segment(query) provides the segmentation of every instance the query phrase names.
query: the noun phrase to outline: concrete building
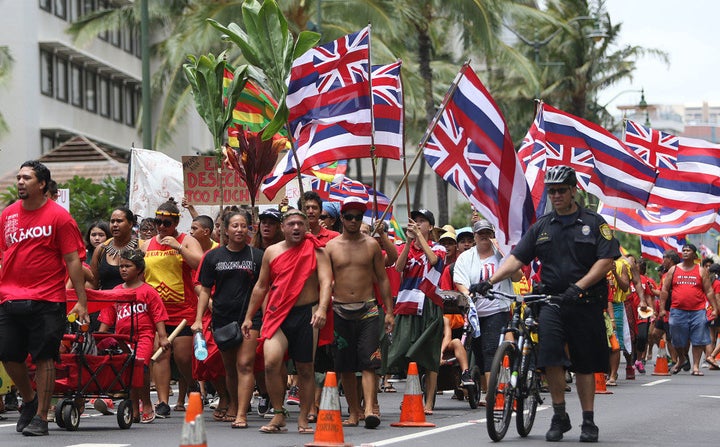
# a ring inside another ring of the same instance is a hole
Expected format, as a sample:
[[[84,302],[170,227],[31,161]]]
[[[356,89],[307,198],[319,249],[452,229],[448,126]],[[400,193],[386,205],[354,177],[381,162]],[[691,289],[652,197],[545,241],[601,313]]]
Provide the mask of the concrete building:
[[[0,17],[0,44],[9,46],[14,63],[9,82],[0,88],[0,110],[10,129],[9,133],[0,138],[0,172],[12,169],[28,159],[36,159],[76,135],[81,135],[105,147],[126,150],[133,146],[142,147],[142,139],[137,127],[141,100],[141,66],[138,30],[123,30],[99,35],[86,46],[78,47],[65,31],[69,24],[85,13],[130,1],[88,0],[14,0],[3,2]],[[210,135],[193,110],[186,126],[180,126],[174,143],[157,149],[175,158],[206,150],[212,146]],[[153,118],[156,123],[158,105],[154,105]]]

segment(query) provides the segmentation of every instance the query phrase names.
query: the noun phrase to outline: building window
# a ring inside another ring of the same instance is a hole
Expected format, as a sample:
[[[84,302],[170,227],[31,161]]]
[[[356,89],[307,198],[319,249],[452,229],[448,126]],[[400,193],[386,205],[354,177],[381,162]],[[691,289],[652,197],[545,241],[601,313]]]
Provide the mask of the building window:
[[[136,34],[126,27],[122,32],[122,46],[124,51],[133,55],[134,51],[134,35]]]
[[[110,37],[110,43],[114,46],[115,46],[119,48],[121,47],[122,40],[121,31],[119,30],[111,30],[109,31]]]
[[[50,12],[52,11],[52,0],[39,0],[39,5],[40,9]]]
[[[93,112],[97,112],[97,105],[96,101],[97,95],[97,77],[95,72],[89,71],[85,71],[85,106],[88,111]]]
[[[55,147],[55,140],[52,135],[48,135],[43,133],[41,135],[41,154],[45,154],[50,151]]]
[[[84,83],[84,75],[82,66],[75,64],[71,64],[71,70],[70,68],[71,78],[71,103],[75,106],[82,108],[84,103],[84,98],[85,92],[83,87]]]
[[[122,90],[123,92],[123,87],[120,81],[112,81],[112,94],[111,101],[112,115],[112,119],[119,122],[123,122],[123,99],[124,101]]]
[[[97,8],[97,4],[96,0],[78,0],[82,5],[82,13],[84,14],[88,14],[95,11]]]
[[[125,124],[131,127],[135,125],[137,112],[136,93],[135,94],[136,89],[133,84],[126,85],[124,90],[125,120]]]
[[[68,102],[68,61],[60,58],[56,58],[56,88],[55,95],[57,99],[64,102]]]
[[[99,99],[99,111],[102,116],[106,117],[110,117],[110,81],[107,77],[100,76],[99,79],[98,97]]]
[[[54,92],[53,86],[54,84],[54,76],[53,57],[52,53],[41,49],[40,52],[40,69],[41,91],[42,94],[53,97]]]
[[[54,0],[54,14],[59,18],[63,19],[63,20],[67,19],[67,0]]]

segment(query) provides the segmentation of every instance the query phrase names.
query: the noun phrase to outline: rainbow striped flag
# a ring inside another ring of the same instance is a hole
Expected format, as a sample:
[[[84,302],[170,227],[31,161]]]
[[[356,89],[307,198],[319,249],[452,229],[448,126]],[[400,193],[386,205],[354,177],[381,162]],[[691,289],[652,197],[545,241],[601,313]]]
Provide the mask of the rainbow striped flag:
[[[261,132],[268,123],[272,120],[278,105],[268,92],[261,88],[256,81],[248,80],[233,111],[233,122],[228,131],[228,143],[233,147],[238,147],[236,132],[230,130],[239,126],[243,126],[248,130],[252,132]],[[224,101],[227,105],[226,91],[234,76],[234,69],[228,64],[226,64],[223,81]],[[283,129],[278,133],[282,136],[287,136],[287,132]],[[277,134],[274,139],[278,137]]]

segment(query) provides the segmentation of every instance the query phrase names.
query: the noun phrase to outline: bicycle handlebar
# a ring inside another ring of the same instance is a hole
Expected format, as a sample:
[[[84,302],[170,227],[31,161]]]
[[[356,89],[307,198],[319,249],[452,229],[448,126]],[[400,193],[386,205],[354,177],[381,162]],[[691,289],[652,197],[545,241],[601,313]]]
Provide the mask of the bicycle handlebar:
[[[556,304],[562,302],[563,298],[561,295],[537,294],[528,294],[522,295],[510,294],[500,291],[491,289],[486,293],[486,297],[491,300],[498,298],[505,299],[519,303],[546,302]]]

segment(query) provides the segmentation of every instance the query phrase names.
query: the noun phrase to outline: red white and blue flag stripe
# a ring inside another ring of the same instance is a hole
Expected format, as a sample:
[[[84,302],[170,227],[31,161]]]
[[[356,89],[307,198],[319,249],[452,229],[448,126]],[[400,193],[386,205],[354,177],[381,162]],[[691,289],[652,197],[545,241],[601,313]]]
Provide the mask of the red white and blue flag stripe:
[[[647,204],[656,176],[655,168],[646,163],[626,145],[605,129],[595,124],[542,103],[539,113],[543,115],[546,149],[546,166],[568,165],[576,169],[580,187],[590,193],[594,194],[609,205],[629,208],[643,207]]]
[[[457,85],[430,136],[424,150],[424,157],[433,170],[464,195],[481,214],[495,225],[498,241],[501,245],[510,246],[516,244],[535,218],[531,195],[516,153],[504,118],[498,107],[473,70],[467,63],[461,71]]]
[[[291,151],[296,150],[302,173],[308,172],[312,167],[340,159],[365,158],[370,156],[371,138],[371,127],[368,107],[368,121],[364,123],[353,123],[342,121],[333,124],[311,123],[302,126],[296,141],[296,149],[291,149],[268,177],[264,180],[261,190],[271,200],[285,184],[296,177],[297,168]],[[392,64],[373,67],[373,111],[375,122],[375,157],[399,159],[403,142],[403,128],[402,87],[400,79],[401,61]]]
[[[641,256],[656,263],[661,264],[663,259],[664,252],[670,249],[674,250],[679,254],[681,252],[682,248],[686,243],[684,236],[655,237],[649,236],[647,237],[641,237]]]
[[[290,131],[297,139],[301,127],[311,122],[329,124],[344,121],[351,123],[370,123],[370,84],[368,80],[370,28],[366,27],[358,32],[346,35],[334,41],[312,48],[296,59],[292,65],[286,102],[289,112]]]
[[[713,209],[701,212],[690,212],[681,210],[651,206],[645,209],[620,208],[610,207],[600,202],[598,212],[612,228],[627,233],[654,237],[670,236],[681,234],[700,234],[714,228],[719,230],[718,215]]]
[[[546,155],[547,149],[545,141],[543,117],[542,114],[537,114],[528,132],[524,138],[518,151],[518,156],[531,192],[532,199],[536,212],[536,217],[542,216],[545,212],[547,205],[547,196],[545,192],[544,177],[546,169]]]

